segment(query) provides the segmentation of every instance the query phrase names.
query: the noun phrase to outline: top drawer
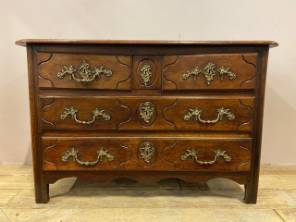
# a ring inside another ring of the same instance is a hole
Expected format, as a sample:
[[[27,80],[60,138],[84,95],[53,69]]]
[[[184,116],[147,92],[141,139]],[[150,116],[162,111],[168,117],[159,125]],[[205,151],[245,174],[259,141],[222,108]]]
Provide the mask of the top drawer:
[[[256,67],[257,53],[233,54],[218,54],[196,55],[166,56],[164,57],[163,64],[163,90],[186,90],[209,89],[251,89],[255,87],[256,75]]]
[[[44,88],[72,88],[95,89],[104,89],[131,90],[131,56],[119,56],[80,54],[50,53],[38,53],[37,55],[39,83],[39,87]]]

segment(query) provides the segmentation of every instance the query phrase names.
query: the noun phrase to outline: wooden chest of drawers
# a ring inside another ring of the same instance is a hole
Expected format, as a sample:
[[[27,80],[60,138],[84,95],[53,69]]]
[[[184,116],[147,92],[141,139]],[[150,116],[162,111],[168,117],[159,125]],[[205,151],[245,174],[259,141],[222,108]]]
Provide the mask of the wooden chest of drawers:
[[[245,185],[245,202],[255,204],[257,197],[258,180],[260,157],[264,94],[267,60],[269,47],[277,45],[270,41],[207,42],[132,41],[54,40],[21,40],[16,43],[27,47],[28,59],[32,138],[36,199],[39,204],[49,201],[48,185],[63,177],[75,176],[85,179],[111,180],[117,177],[125,177],[141,180],[157,180],[165,178],[179,178],[189,182],[202,181],[217,177],[225,177]]]

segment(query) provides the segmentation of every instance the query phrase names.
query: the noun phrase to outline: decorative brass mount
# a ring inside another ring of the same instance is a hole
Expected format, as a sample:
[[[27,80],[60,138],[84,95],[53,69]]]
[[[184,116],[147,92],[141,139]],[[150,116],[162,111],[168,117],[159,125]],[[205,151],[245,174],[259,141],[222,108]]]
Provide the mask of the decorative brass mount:
[[[141,68],[140,71],[141,78],[143,83],[145,87],[149,87],[147,86],[151,85],[152,73],[152,68],[150,64],[144,63]]]
[[[77,113],[80,111],[74,107],[66,107],[60,116],[61,119],[63,120],[67,118],[68,116],[73,119],[77,123],[85,125],[89,125],[95,122],[97,118],[101,117],[104,120],[109,121],[111,118],[110,114],[109,114],[103,109],[96,107],[92,112],[92,117],[91,119],[86,121],[84,120],[79,120],[77,116]]]
[[[86,166],[94,166],[101,162],[106,161],[112,161],[114,160],[114,156],[110,154],[108,150],[106,150],[103,148],[98,149],[97,151],[97,155],[96,160],[92,161],[83,161],[79,159],[80,154],[78,150],[74,147],[72,147],[68,149],[61,158],[63,162],[68,162],[70,158],[72,158],[74,162],[78,163],[79,165]]]
[[[113,73],[111,69],[105,67],[105,65],[101,65],[97,67],[91,68],[89,64],[85,61],[82,61],[78,67],[74,67],[73,65],[63,66],[62,70],[56,74],[58,79],[62,79],[66,76],[69,75],[71,80],[85,84],[92,82],[97,79],[101,79],[102,76],[111,77]]]
[[[139,154],[140,158],[144,160],[147,164],[150,164],[152,161],[155,154],[155,148],[152,142],[149,142],[145,141],[141,143],[139,147]]]
[[[227,76],[229,80],[233,80],[236,79],[236,74],[233,72],[232,72],[230,67],[220,66],[222,67],[217,68],[217,65],[211,62],[210,61],[207,65],[200,69],[199,66],[195,66],[193,69],[188,71],[181,75],[183,80],[187,80],[192,77],[194,79],[192,80],[197,80],[197,78],[201,73],[205,77],[207,85],[210,85],[213,80],[214,80],[214,76],[218,73],[220,77],[220,80],[223,80],[225,75],[226,76]]]
[[[197,164],[204,165],[211,165],[217,162],[219,158],[224,158],[222,159],[226,162],[231,162],[232,158],[226,152],[226,151],[220,149],[214,150],[215,155],[213,159],[211,160],[202,161],[204,160],[198,160],[198,151],[194,149],[187,149],[184,154],[181,155],[180,159],[183,161],[190,159],[193,159]]]
[[[156,109],[153,103],[147,101],[147,102],[140,103],[138,110],[139,114],[139,118],[142,120],[143,120],[144,124],[150,125],[154,121],[156,114]]]
[[[211,120],[206,120],[202,119],[201,115],[203,111],[199,108],[196,107],[188,109],[184,116],[184,120],[187,121],[191,120],[195,121],[199,121],[200,123],[207,124],[211,124],[216,123],[220,121],[222,121],[224,116],[229,120],[233,120],[235,119],[235,115],[234,114],[230,109],[226,109],[222,107],[221,107],[216,110],[217,112],[217,116],[215,119]]]

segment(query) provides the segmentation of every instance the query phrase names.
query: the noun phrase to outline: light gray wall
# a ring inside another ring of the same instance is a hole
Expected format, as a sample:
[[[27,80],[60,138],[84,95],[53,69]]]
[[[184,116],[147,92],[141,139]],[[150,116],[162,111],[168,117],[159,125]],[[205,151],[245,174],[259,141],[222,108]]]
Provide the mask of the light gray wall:
[[[22,163],[31,161],[27,80],[26,54],[25,49],[14,45],[14,41],[21,38],[88,38],[111,39],[159,39],[182,40],[247,40],[266,39],[275,40],[280,43],[280,47],[270,50],[264,124],[263,147],[262,159],[264,163],[285,164],[296,163],[296,141],[293,137],[296,132],[296,85],[296,47],[295,43],[296,37],[295,23],[296,19],[296,0],[260,0],[239,1],[235,0],[179,0],[90,0],[86,1],[78,0],[55,0],[47,1],[33,0],[21,1],[11,0],[7,1],[1,0],[0,23],[1,27],[0,42],[0,138],[0,163]]]

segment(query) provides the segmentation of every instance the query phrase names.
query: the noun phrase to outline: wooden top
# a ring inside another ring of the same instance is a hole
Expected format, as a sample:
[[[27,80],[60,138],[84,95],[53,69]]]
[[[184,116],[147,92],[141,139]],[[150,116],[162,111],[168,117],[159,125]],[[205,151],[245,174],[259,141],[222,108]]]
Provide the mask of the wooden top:
[[[114,44],[125,45],[177,45],[204,45],[208,46],[213,45],[267,45],[270,47],[274,47],[279,46],[277,42],[264,40],[254,41],[194,41],[184,40],[180,41],[174,40],[98,40],[94,40],[87,39],[89,40],[77,39],[22,39],[17,41],[16,40],[16,44],[22,46],[26,46],[29,44],[65,44],[69,45],[76,44],[106,44],[110,45]]]

